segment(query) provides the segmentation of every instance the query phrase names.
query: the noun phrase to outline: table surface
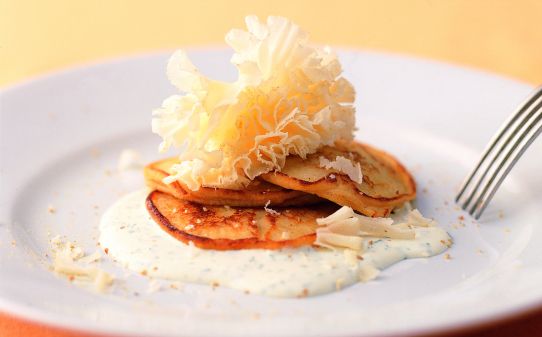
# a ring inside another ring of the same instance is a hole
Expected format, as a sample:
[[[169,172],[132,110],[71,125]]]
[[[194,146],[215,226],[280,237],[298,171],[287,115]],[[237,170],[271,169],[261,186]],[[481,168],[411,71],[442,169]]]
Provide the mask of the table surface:
[[[311,33],[313,42],[324,44],[385,51],[426,57],[486,70],[535,85],[542,83],[542,29],[538,26],[542,19],[542,1],[534,0],[458,0],[442,1],[436,0],[382,1],[346,0],[275,0],[271,1],[235,0],[168,1],[156,0],[149,2],[138,1],[0,0],[0,88],[46,73],[69,67],[147,51],[173,49],[180,46],[217,45],[223,44],[223,35],[232,27],[243,28],[243,17],[248,14],[256,14],[263,18],[269,14],[289,17]],[[535,336],[542,330],[542,310],[493,326],[454,335],[474,337],[489,336]],[[4,336],[47,337],[52,336],[73,337],[92,336],[43,326],[0,313],[0,334]]]

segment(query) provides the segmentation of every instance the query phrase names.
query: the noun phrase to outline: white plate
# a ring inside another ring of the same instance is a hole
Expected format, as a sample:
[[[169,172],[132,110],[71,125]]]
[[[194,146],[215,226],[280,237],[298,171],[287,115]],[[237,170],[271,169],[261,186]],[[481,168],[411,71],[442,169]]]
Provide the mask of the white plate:
[[[418,205],[426,215],[436,217],[455,239],[449,261],[440,256],[425,260],[405,261],[387,269],[377,281],[354,286],[337,293],[305,299],[273,299],[247,295],[231,290],[190,284],[181,291],[169,290],[146,295],[147,280],[138,275],[125,276],[112,262],[104,266],[127,281],[112,294],[94,294],[56,277],[47,270],[48,234],[65,234],[92,252],[96,247],[97,226],[101,213],[122,194],[143,186],[141,174],[120,175],[114,171],[121,149],[132,148],[142,152],[146,162],[158,158],[156,149],[160,139],[150,132],[150,112],[174,91],[165,78],[166,54],[140,56],[68,71],[40,78],[0,92],[1,116],[0,276],[0,309],[32,320],[93,332],[127,333],[139,335],[228,336],[330,336],[410,334],[463,328],[516,314],[542,305],[542,228],[541,223],[542,181],[539,142],[528,152],[501,189],[479,225],[467,217],[464,227],[456,225],[461,214],[452,202],[458,184],[477,159],[478,153],[503,120],[531,90],[529,86],[488,74],[428,61],[374,53],[345,51],[340,54],[346,75],[358,90],[358,138],[388,150],[399,157],[414,172],[419,188]],[[228,62],[230,53],[222,50],[201,50],[190,53],[194,60],[206,73],[222,79],[234,79],[235,72]],[[52,205],[58,210],[53,215],[46,211]]]

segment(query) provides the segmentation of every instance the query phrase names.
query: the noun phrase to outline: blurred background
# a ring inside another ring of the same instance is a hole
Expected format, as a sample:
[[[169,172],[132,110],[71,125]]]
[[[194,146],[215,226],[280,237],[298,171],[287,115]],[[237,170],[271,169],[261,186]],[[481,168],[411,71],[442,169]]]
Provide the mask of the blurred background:
[[[314,42],[348,47],[378,50],[420,56],[482,69],[534,84],[542,83],[542,0],[407,0],[356,1],[288,0],[260,1],[256,0],[128,1],[12,0],[0,0],[0,86],[8,85],[30,77],[63,68],[136,53],[168,49],[184,46],[221,45],[226,32],[231,28],[244,26],[243,17],[248,14],[256,14],[263,18],[270,14],[287,16],[310,32]]]

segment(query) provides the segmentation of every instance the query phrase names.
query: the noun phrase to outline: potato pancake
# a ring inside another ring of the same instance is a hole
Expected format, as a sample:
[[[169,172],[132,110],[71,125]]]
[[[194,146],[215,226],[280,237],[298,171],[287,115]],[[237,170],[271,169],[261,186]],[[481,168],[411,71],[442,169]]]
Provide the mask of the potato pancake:
[[[281,172],[274,172],[262,175],[261,178],[273,184],[289,189],[312,193],[341,205],[346,205],[367,216],[379,217],[388,216],[394,208],[416,197],[416,186],[414,180],[410,174],[397,159],[383,151],[377,149],[368,145],[356,142],[337,142],[335,147],[324,147],[314,154],[309,155],[305,160],[297,156],[289,156]],[[355,163],[359,163],[363,177],[361,185],[354,181],[347,175],[335,169],[328,169],[320,166],[320,156],[332,162],[338,157],[345,157]]]
[[[225,250],[242,249],[276,249],[306,245],[310,245],[314,242],[317,225],[316,219],[330,215],[339,207],[330,203],[324,203],[307,207],[299,207],[277,208],[271,209],[204,205],[176,198],[170,194],[159,191],[153,191],[148,196],[146,202],[147,209],[154,220],[164,230],[177,239],[185,243],[193,242],[195,246],[205,249]]]

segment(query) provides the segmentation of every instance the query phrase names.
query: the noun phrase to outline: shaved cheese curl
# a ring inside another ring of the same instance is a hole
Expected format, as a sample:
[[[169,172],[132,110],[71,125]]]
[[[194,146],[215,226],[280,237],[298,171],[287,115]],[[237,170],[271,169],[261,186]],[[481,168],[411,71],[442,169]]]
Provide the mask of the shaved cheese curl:
[[[287,155],[297,155],[303,158],[317,151],[323,145],[333,145],[337,139],[351,140],[353,136],[355,121],[353,104],[355,95],[352,85],[341,76],[342,69],[336,55],[328,48],[316,48],[308,44],[309,35],[297,25],[282,17],[269,17],[266,22],[260,22],[257,17],[250,16],[246,18],[247,30],[233,29],[226,36],[226,41],[235,51],[230,61],[238,68],[238,79],[234,82],[224,82],[208,78],[202,74],[183,51],[176,51],[169,60],[167,71],[169,80],[182,93],[167,98],[159,109],[153,111],[152,130],[163,138],[160,151],[165,151],[171,147],[183,148],[179,164],[172,167],[172,175],[164,181],[170,183],[178,180],[192,190],[196,190],[203,186],[237,189],[241,189],[258,175],[283,168]]]

